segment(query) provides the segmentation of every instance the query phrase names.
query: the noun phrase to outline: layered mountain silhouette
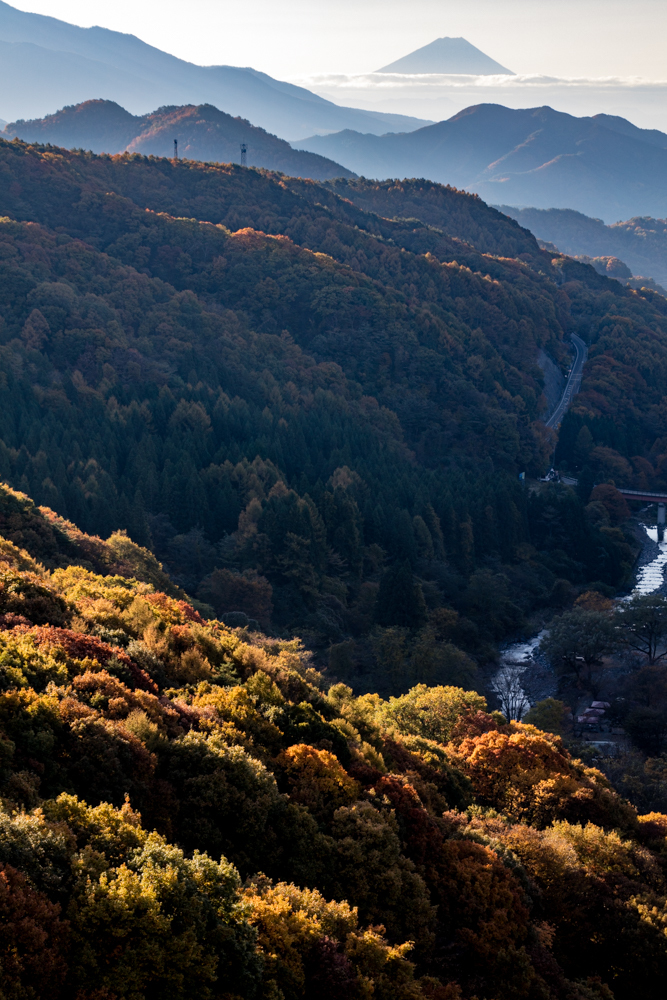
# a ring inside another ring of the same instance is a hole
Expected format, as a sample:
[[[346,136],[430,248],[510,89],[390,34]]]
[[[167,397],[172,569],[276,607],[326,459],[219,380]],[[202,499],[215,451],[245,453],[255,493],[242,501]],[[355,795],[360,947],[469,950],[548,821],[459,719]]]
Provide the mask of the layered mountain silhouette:
[[[556,209],[543,210],[532,208],[523,209],[502,205],[498,209],[532,231],[539,240],[555,245],[563,253],[576,257],[588,256],[592,258],[615,257],[622,259],[629,267],[634,275],[650,275],[663,286],[667,286],[667,220],[648,217],[637,217],[611,225],[605,225],[600,219],[592,218],[574,210]]]
[[[578,118],[546,107],[517,110],[494,104],[481,104],[464,110],[445,121],[405,134],[374,136],[350,130],[297,142],[294,146],[324,155],[369,178],[421,177],[478,193],[487,202],[546,208],[570,208],[611,222],[636,215],[667,216],[667,135],[655,130],[639,129],[626,120],[610,115]]]
[[[31,143],[50,144],[67,148],[85,148],[97,153],[137,152],[148,155],[172,157],[176,139],[181,158],[214,162],[239,162],[241,142],[247,145],[247,165],[280,171],[292,175],[320,180],[355,176],[344,167],[320,155],[293,149],[287,142],[240,118],[235,118],[210,105],[164,107],[144,116],[134,116],[113,101],[91,100],[62,110],[43,119],[11,123],[0,136],[8,140],[16,137]]]
[[[497,74],[514,75],[511,70],[505,68],[462,37],[442,37],[387,65],[376,72],[386,72],[412,74],[435,73],[448,74],[493,75]]]
[[[21,120],[7,124],[1,136],[5,139],[19,138],[30,143],[51,144],[67,148],[85,148],[97,153],[116,153],[124,150],[141,129],[149,116],[134,116],[115,102],[98,99],[86,101],[74,106],[68,106],[47,117],[27,121]]]
[[[174,57],[132,36],[98,27],[83,28],[49,17],[18,10],[0,0],[0,115],[4,118],[40,117],[56,108],[84,101],[95,95],[115,101],[136,115],[158,106],[211,103],[234,116],[241,116],[286,139],[350,128],[379,135],[389,131],[408,131],[423,124],[422,120],[405,116],[340,107],[305,89],[277,80],[253,69],[228,66],[199,66]]]

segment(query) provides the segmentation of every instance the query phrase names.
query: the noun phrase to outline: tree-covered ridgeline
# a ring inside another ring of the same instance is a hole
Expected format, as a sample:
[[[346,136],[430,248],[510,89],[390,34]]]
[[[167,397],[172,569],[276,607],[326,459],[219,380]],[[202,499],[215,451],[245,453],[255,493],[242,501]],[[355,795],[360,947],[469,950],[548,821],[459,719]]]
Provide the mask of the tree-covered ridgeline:
[[[315,644],[339,643],[373,628],[381,574],[406,561],[422,582],[427,615],[451,606],[466,624],[451,632],[417,616],[411,625],[431,628],[474,654],[513,629],[524,612],[558,598],[563,581],[621,584],[633,558],[621,533],[583,516],[580,502],[567,491],[529,497],[516,474],[543,470],[553,444],[539,417],[544,411],[538,348],[565,362],[563,337],[573,328],[587,332],[591,313],[634,312],[658,335],[663,318],[654,298],[628,292],[583,266],[541,252],[529,233],[473,196],[417,181],[382,189],[362,181],[328,187],[255,170],[127,156],[101,157],[15,143],[0,145],[3,298],[0,304],[3,363],[0,475],[84,529],[105,537],[119,527],[156,549],[180,583],[219,612],[239,610],[259,619],[308,628]],[[353,203],[388,212],[403,198],[412,215],[422,204],[426,222],[384,218]],[[491,615],[479,596],[486,588],[495,594]]]

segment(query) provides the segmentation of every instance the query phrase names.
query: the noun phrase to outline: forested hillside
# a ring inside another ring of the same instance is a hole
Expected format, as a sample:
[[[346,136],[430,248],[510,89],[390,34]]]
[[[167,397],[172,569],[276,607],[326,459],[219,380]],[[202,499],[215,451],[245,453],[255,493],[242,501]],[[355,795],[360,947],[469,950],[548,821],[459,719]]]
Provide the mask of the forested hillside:
[[[607,256],[615,255],[627,264],[635,275],[652,277],[661,284],[667,285],[667,220],[647,217],[640,217],[606,226],[600,219],[593,219],[574,211],[565,209],[551,209],[545,210],[530,208],[519,209],[503,205],[499,209],[530,229],[539,239],[555,244],[561,252],[572,255]]]
[[[667,905],[667,815],[638,815],[598,771],[571,757],[558,736],[491,714],[479,693],[458,687],[417,685],[400,697],[359,696],[316,671],[302,643],[204,619],[181,595],[162,592],[165,578],[153,556],[120,533],[103,543],[4,486],[0,496],[0,959],[2,996],[25,1000],[202,1000],[492,1000],[499,997],[521,1000],[660,1000],[667,968],[664,928]]]
[[[140,116],[132,115],[113,101],[92,100],[64,108],[42,119],[13,122],[6,126],[2,138],[19,138],[28,142],[111,153],[129,152],[171,157],[174,151],[174,140],[178,141],[178,155],[184,159],[217,162],[240,162],[240,144],[247,145],[247,161],[249,165],[281,171],[296,176],[320,179],[354,176],[350,171],[325,157],[292,148],[289,143],[239,117],[234,117],[209,104],[162,107],[151,113]]]
[[[568,333],[577,332],[591,342],[591,363],[575,418],[590,428],[585,463],[598,476],[661,484],[666,445],[656,420],[667,383],[664,298],[624,289],[586,266],[540,250],[530,234],[474,197],[417,181],[389,187],[356,180],[329,187],[254,170],[131,156],[101,157],[15,143],[0,143],[2,373],[0,476],[80,526],[104,537],[120,527],[159,555],[178,584],[220,616],[232,611],[300,635],[343,677],[372,690],[401,691],[412,681],[459,681],[535,608],[552,606],[587,581],[616,589],[627,580],[634,554],[620,530],[583,511],[585,501],[566,489],[528,493],[517,473],[540,474],[548,466],[555,442],[545,427],[539,348],[566,366]],[[422,642],[418,656],[400,629],[417,629]]]

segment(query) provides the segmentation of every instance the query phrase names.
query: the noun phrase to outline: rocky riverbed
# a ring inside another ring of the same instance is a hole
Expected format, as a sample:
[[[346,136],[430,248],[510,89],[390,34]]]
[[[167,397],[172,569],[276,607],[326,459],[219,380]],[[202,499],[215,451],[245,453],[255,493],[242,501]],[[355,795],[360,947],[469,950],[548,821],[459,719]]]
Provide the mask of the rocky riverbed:
[[[532,704],[549,697],[557,697],[558,681],[553,669],[539,651],[539,641],[544,632],[540,631],[529,639],[510,644],[500,650],[499,661],[490,680],[490,687],[497,697],[502,710],[516,718],[524,714]],[[637,540],[642,549],[636,563],[633,586],[628,594],[667,593],[667,581],[664,576],[667,565],[667,541],[657,542],[657,527],[637,522],[635,528]]]

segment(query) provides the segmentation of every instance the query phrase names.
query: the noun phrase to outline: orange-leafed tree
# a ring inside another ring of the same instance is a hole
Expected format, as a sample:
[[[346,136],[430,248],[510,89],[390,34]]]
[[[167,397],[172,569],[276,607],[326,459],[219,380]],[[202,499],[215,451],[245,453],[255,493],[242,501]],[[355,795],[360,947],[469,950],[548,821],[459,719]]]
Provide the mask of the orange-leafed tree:
[[[292,800],[306,806],[318,820],[323,821],[330,819],[337,808],[351,803],[359,797],[360,789],[358,782],[347,773],[335,755],[326,750],[313,747],[306,744],[297,744],[290,747],[278,756],[277,763],[287,781]]]

